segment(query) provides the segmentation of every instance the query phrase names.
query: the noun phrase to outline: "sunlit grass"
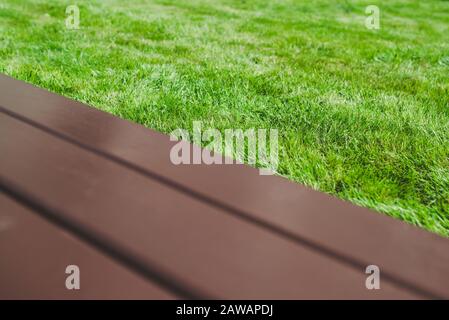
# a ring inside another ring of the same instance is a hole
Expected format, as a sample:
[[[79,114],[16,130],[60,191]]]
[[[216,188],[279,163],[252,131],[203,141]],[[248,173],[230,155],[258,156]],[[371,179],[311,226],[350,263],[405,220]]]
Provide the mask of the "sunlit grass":
[[[97,1],[3,0],[0,6],[0,72],[32,83],[166,133],[178,128],[191,128],[193,121],[201,120],[203,125],[223,130],[227,128],[275,128],[279,130],[280,157],[279,174],[317,189],[386,213],[444,235],[449,234],[449,2],[440,0],[418,1],[384,1],[380,4],[382,28],[377,31],[364,28],[365,7],[373,1],[273,1],[263,0],[180,1]],[[78,4],[81,13],[80,30],[68,30],[65,26],[65,7],[70,4]]]

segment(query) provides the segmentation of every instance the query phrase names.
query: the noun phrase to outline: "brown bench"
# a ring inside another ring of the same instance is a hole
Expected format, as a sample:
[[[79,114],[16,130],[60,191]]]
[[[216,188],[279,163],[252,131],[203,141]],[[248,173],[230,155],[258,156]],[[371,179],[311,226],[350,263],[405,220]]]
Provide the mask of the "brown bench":
[[[277,176],[260,176],[256,169],[243,165],[173,165],[168,158],[174,142],[167,136],[0,74],[0,242],[0,298],[160,298],[308,299],[313,298],[338,299],[449,298],[449,240],[407,224],[291,182]],[[81,276],[81,290],[67,290],[64,286],[66,265],[79,265]],[[381,286],[380,290],[368,290],[365,285],[367,265],[377,265],[380,270]]]

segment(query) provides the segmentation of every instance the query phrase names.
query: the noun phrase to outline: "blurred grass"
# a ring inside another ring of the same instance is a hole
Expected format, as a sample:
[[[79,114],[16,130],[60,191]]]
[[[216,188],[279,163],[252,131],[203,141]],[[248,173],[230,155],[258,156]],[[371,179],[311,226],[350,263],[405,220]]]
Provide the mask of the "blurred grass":
[[[415,224],[445,236],[449,236],[449,1],[354,1],[182,0],[126,1],[108,0],[98,1],[3,0],[0,6],[0,72],[21,79],[163,132],[168,133],[177,128],[191,128],[194,120],[202,120],[204,127],[227,128],[277,128],[280,136],[280,161],[278,173],[298,182]],[[365,29],[365,6],[376,3],[381,9],[381,30]],[[65,7],[71,4],[78,5],[81,13],[80,30],[68,30],[65,26]]]

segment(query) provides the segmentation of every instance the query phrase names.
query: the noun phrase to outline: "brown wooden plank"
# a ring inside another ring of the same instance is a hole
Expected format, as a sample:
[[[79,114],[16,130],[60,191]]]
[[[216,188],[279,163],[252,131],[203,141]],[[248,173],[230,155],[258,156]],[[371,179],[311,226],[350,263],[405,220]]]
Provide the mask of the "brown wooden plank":
[[[356,270],[329,257],[234,216],[230,215],[115,163],[64,141],[0,112],[0,184],[11,192],[40,205],[48,216],[80,230],[82,234],[88,235],[103,247],[113,248],[127,255],[128,259],[146,268],[152,273],[190,290],[195,297],[249,298],[416,298],[421,296],[383,280],[381,290],[366,290],[364,269]]]
[[[1,193],[0,194],[0,299],[172,299],[177,297],[169,292],[131,272],[123,266],[115,262],[108,257],[82,242],[72,235],[53,225],[33,212]],[[67,265],[77,265],[80,270],[80,290],[68,290],[65,286],[65,281],[68,276],[65,272]]]
[[[169,161],[169,150],[173,144],[166,136],[104,113],[76,102],[4,76],[0,76],[0,106],[9,112],[35,122],[87,147],[106,153],[119,162],[125,162],[128,166],[151,176],[162,177],[162,180],[219,208],[225,208],[233,214],[243,216],[289,239],[319,248],[324,252],[335,253],[341,260],[356,266],[375,264],[379,266],[385,275],[440,296],[449,297],[449,245],[447,240],[396,220],[350,204],[325,194],[314,191],[276,176],[259,176],[257,170],[241,165],[194,165],[174,166]]]

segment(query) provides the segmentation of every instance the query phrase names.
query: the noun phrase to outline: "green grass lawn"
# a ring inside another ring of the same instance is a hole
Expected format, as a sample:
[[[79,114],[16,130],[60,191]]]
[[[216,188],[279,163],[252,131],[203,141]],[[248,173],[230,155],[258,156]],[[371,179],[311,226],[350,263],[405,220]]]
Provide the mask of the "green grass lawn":
[[[103,110],[166,133],[178,128],[192,128],[192,121],[201,120],[203,125],[223,130],[227,128],[275,128],[279,130],[280,159],[278,173],[290,179],[423,227],[443,235],[449,236],[449,1],[438,0],[418,1],[393,0],[387,1],[366,1],[172,0],[136,1],[100,0],[96,1],[2,0],[0,4],[0,72],[89,104]],[[381,9],[381,30],[368,30],[365,26],[365,6],[376,3]],[[65,7],[76,3],[80,9],[80,30],[68,30],[65,26]]]

